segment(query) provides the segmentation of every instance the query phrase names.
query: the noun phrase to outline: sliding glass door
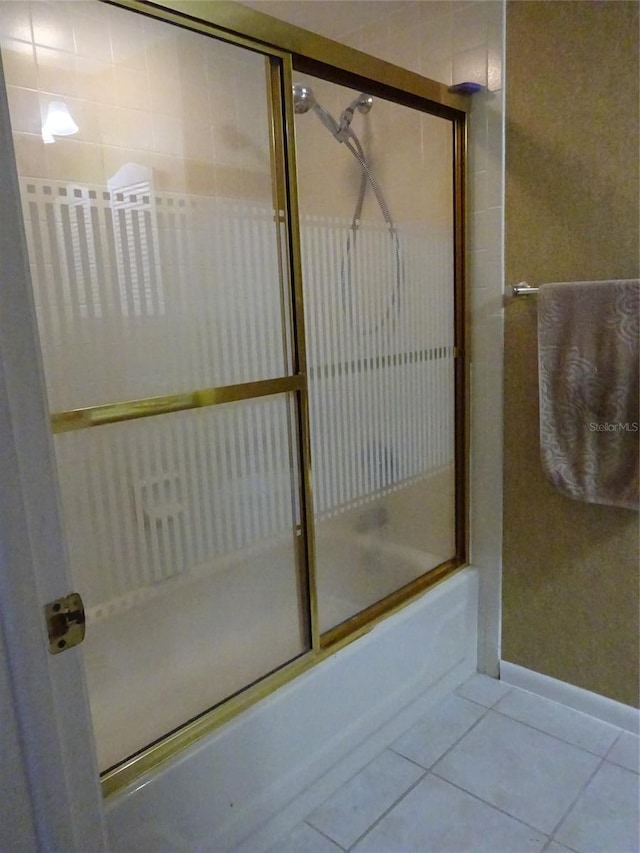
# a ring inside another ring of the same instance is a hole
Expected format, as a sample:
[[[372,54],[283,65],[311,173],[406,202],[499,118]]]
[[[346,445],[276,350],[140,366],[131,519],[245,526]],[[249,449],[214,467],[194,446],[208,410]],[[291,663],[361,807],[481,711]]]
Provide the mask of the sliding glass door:
[[[330,638],[334,629],[455,556],[455,330],[453,160],[453,122],[301,72],[295,87],[298,182],[308,354],[319,616],[321,631]]]
[[[75,584],[85,601],[87,629],[83,650],[100,767],[109,768],[310,649],[310,633],[300,469],[299,395],[303,388],[294,341],[280,104],[271,97],[281,84],[282,59],[101,3],[18,3],[5,21],[2,47],[67,541]]]
[[[465,373],[462,257],[463,245],[464,113],[438,85],[397,68],[385,84],[386,63],[343,56],[341,70],[331,71],[334,48],[255,21],[255,33],[242,23],[250,12],[223,4],[197,4],[210,24],[156,4],[53,2],[4,4],[0,38],[67,547],[75,588],[83,597],[87,630],[82,652],[103,787],[110,792],[329,654],[465,561]]]

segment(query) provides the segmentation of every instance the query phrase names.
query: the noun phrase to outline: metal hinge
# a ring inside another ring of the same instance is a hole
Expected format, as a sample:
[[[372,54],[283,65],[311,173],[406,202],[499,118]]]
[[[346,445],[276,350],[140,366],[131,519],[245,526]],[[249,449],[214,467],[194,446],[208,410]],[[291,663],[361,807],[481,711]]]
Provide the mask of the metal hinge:
[[[45,605],[45,617],[49,641],[49,653],[57,654],[75,646],[83,641],[85,634],[85,616],[84,607],[80,593],[71,593]]]

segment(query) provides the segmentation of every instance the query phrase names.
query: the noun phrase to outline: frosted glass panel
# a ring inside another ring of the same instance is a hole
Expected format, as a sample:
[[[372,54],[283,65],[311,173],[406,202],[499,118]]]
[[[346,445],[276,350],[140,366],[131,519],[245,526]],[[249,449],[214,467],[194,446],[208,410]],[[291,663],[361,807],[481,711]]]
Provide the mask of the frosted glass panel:
[[[26,224],[33,249],[32,272],[51,410],[61,411],[103,403],[276,377],[288,373],[285,356],[283,314],[273,210],[270,206],[210,197],[191,197],[129,188],[129,208],[118,207],[120,194],[80,187],[69,191],[58,183],[21,179]]]
[[[268,101],[271,67],[262,54],[98,2],[13,3],[12,15],[0,15],[0,33],[49,406],[53,413],[284,377],[291,375],[289,287],[281,212],[274,207],[275,133]],[[199,410],[147,417],[54,436],[67,542],[74,582],[87,607],[87,634],[83,651],[101,770],[112,766],[309,649],[308,597],[301,564],[296,397],[280,394]],[[78,129],[67,136],[51,118],[63,105]]]
[[[341,146],[313,111],[296,116],[301,230],[308,352],[312,458],[320,629],[327,630],[403,586],[454,555],[454,399],[453,170],[452,127],[448,121],[375,98],[367,114],[356,109]],[[305,75],[301,82],[312,87],[318,103],[339,122],[342,113],[360,94]]]
[[[2,35],[12,122],[50,406],[53,411],[276,377],[292,372],[287,346],[290,319],[283,296],[281,236],[273,202],[272,137],[267,98],[269,65],[263,55],[96,2],[49,2],[25,7],[23,15],[35,33],[33,46]],[[51,103],[65,105],[79,131],[44,139]]]
[[[284,396],[256,400],[59,435],[54,438],[74,580],[88,607],[84,656],[101,768],[110,766],[307,649],[306,612],[297,563],[297,508],[293,498],[298,486],[291,404]]]

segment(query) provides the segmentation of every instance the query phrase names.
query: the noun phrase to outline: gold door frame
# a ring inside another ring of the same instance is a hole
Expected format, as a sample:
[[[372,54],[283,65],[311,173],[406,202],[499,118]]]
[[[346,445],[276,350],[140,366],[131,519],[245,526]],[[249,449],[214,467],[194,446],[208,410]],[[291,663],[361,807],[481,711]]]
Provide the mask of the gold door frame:
[[[283,393],[294,395],[297,401],[297,422],[300,474],[301,539],[304,544],[301,567],[309,604],[308,618],[310,650],[101,775],[104,796],[118,790],[171,757],[256,702],[370,630],[376,624],[467,563],[468,532],[468,357],[464,296],[464,202],[466,147],[466,114],[471,105],[469,97],[451,93],[446,86],[399,67],[228,0],[100,0],[251,49],[270,58],[269,98],[274,138],[274,198],[287,240],[286,255],[290,282],[293,330],[293,371],[291,376],[239,385],[202,389],[171,396],[140,399],[52,414],[53,432],[86,428],[170,412]],[[292,86],[294,68],[352,88],[365,88],[370,93],[451,121],[453,134],[455,427],[455,478],[456,556],[321,636],[318,627],[316,589],[307,374],[295,156]]]

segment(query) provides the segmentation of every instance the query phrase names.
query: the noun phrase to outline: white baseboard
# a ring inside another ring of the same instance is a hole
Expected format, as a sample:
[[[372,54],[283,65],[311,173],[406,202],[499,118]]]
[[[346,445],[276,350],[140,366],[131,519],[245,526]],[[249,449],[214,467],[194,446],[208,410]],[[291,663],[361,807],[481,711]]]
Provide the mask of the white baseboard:
[[[500,663],[500,679],[508,684],[538,695],[594,717],[624,730],[638,734],[640,727],[640,710],[595,693],[503,660]]]

